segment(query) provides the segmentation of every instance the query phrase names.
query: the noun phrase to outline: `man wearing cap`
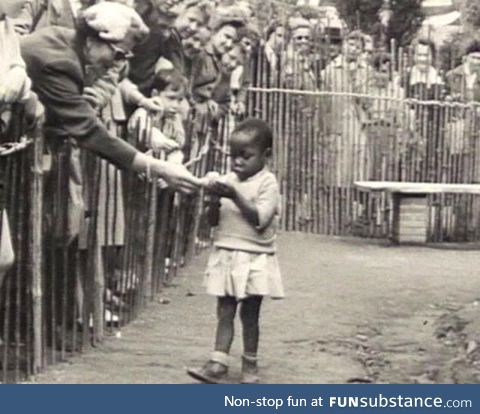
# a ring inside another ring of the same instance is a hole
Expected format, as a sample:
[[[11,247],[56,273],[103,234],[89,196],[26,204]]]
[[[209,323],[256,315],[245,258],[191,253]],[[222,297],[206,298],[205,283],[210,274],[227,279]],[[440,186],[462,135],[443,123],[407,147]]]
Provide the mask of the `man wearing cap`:
[[[83,147],[92,151],[119,167],[143,173],[150,172],[163,178],[174,188],[185,191],[194,191],[200,182],[182,166],[174,165],[146,156],[119,138],[110,135],[103,124],[98,120],[95,112],[82,95],[84,86],[84,71],[87,64],[106,70],[117,61],[128,59],[132,48],[148,34],[148,30],[139,16],[131,9],[123,5],[114,3],[101,3],[86,10],[79,19],[79,24],[76,30],[57,27],[46,28],[24,38],[22,44],[22,54],[27,65],[27,70],[33,82],[33,88],[46,108],[46,126],[50,132],[62,139],[72,137]]]

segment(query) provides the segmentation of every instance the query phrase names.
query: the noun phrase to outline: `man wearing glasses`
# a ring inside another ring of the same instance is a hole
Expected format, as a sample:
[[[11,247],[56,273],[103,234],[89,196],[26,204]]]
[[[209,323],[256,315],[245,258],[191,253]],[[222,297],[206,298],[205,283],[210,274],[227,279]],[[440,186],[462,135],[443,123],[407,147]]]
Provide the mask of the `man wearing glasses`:
[[[22,44],[22,54],[27,65],[27,71],[33,83],[33,88],[46,108],[46,126],[50,136],[54,135],[61,139],[73,138],[83,147],[90,150],[121,168],[142,172],[149,171],[164,178],[172,187],[189,192],[197,188],[198,182],[184,167],[177,165],[173,166],[140,153],[134,148],[120,139],[112,136],[98,119],[96,113],[83,95],[85,82],[85,67],[89,65],[100,72],[114,66],[118,59],[127,59],[133,46],[142,41],[149,32],[139,16],[130,8],[121,4],[106,2],[90,7],[79,17],[77,29],[73,30],[59,27],[46,28],[24,38]]]

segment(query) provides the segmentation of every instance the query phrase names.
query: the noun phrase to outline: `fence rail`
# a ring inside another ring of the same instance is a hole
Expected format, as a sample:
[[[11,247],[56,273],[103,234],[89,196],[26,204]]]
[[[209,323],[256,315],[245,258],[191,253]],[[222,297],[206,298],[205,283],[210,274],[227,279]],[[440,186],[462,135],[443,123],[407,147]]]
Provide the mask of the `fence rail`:
[[[273,168],[281,184],[283,199],[282,225],[285,230],[337,235],[361,235],[373,237],[386,237],[391,219],[391,200],[384,195],[366,194],[355,189],[354,180],[462,183],[479,183],[479,105],[403,99],[391,99],[375,96],[361,95],[365,106],[380,106],[395,102],[396,121],[380,120],[359,120],[355,100],[359,95],[327,91],[302,93],[297,91],[262,88],[251,88],[250,98],[256,105],[250,110],[265,119],[273,126],[275,138]],[[429,240],[434,241],[478,241],[479,197],[470,195],[433,195],[429,199],[430,207]]]
[[[288,231],[300,231],[332,235],[358,235],[370,237],[385,237],[389,231],[393,202],[385,195],[362,193],[353,186],[355,180],[459,183],[478,183],[480,179],[480,159],[479,136],[480,106],[475,99],[477,92],[467,85],[465,66],[459,66],[450,73],[432,66],[424,72],[412,68],[415,62],[413,48],[401,49],[392,44],[390,53],[382,52],[380,60],[375,61],[375,56],[361,55],[352,62],[346,58],[345,49],[338,49],[335,56],[328,56],[329,47],[316,39],[314,49],[300,55],[291,44],[277,53],[277,62],[261,47],[252,62],[252,85],[249,90],[249,113],[267,120],[275,132],[273,168],[279,179],[283,195],[282,228]],[[479,239],[480,198],[472,195],[431,195],[429,199],[429,241],[475,241]]]
[[[203,193],[193,196],[177,195],[163,183],[149,180],[145,177],[122,171],[93,155],[78,148],[73,141],[51,141],[38,130],[25,132],[20,106],[15,111],[11,129],[5,133],[0,149],[0,340],[0,382],[22,382],[45,368],[99,343],[107,336],[137,317],[144,307],[175,278],[179,268],[184,265],[190,256],[209,244],[211,230],[203,215]],[[186,160],[193,172],[200,177],[213,168],[224,169],[224,138],[214,129],[210,128],[197,135]],[[124,126],[113,125],[106,121],[113,132],[137,145],[150,135],[149,130],[138,130],[128,135]]]

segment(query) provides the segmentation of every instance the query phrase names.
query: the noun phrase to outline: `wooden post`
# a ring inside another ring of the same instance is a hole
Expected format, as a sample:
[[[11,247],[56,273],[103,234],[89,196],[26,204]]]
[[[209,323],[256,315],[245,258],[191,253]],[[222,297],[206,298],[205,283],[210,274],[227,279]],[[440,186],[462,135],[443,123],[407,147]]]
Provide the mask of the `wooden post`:
[[[400,193],[393,193],[393,218],[391,239],[393,243],[414,244],[423,243],[427,242],[428,206],[426,194],[411,194],[407,195]]]
[[[30,217],[30,225],[31,229],[30,242],[30,246],[31,256],[29,265],[31,266],[31,285],[32,305],[33,327],[33,373],[38,374],[42,369],[44,365],[43,356],[43,346],[44,341],[43,334],[43,291],[42,287],[43,257],[42,219],[43,209],[43,136],[40,130],[37,130],[33,147],[32,190],[30,196],[30,204],[31,208]]]

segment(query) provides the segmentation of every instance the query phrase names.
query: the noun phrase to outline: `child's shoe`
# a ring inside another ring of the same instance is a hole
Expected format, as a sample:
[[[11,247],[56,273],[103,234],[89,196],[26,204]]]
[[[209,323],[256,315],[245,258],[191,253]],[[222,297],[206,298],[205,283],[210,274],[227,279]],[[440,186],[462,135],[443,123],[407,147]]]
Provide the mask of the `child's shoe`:
[[[226,376],[228,372],[228,367],[224,365],[214,361],[208,361],[203,367],[199,368],[191,368],[187,369],[187,373],[193,378],[202,382],[210,384],[216,384],[222,381]]]
[[[213,352],[211,359],[200,368],[191,368],[187,369],[187,373],[193,378],[202,382],[210,384],[217,384],[223,380],[227,376],[228,372],[228,355],[224,353],[220,352]]]
[[[260,383],[260,379],[258,375],[258,371],[257,358],[252,356],[244,355],[242,357],[242,365],[241,384],[256,384]]]

